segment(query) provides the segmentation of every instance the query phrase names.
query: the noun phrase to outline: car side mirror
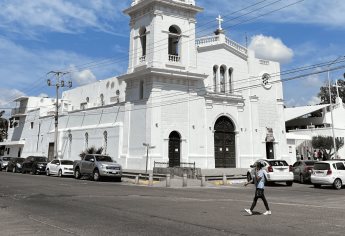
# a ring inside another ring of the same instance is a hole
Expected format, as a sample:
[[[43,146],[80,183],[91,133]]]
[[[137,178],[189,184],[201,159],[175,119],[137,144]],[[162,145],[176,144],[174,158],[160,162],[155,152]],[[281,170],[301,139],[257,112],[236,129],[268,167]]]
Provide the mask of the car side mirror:
[[[60,165],[60,163],[57,163],[57,165]]]
[[[254,165],[250,165],[250,168],[254,168]]]

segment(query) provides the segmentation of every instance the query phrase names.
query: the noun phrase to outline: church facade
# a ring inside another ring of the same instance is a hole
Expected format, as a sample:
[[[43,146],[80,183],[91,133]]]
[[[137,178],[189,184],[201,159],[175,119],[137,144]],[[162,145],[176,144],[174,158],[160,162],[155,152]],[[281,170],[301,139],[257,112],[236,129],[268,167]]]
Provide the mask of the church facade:
[[[130,16],[130,41],[128,71],[123,75],[72,89],[63,93],[60,110],[58,141],[59,157],[65,159],[79,159],[79,153],[89,146],[103,147],[105,153],[110,155],[126,169],[145,169],[147,154],[149,150],[148,168],[152,169],[155,162],[163,162],[170,166],[179,166],[185,163],[195,163],[196,167],[205,169],[222,168],[245,168],[260,158],[273,158],[284,159],[290,162],[286,140],[282,83],[280,79],[280,63],[256,58],[254,52],[228,38],[221,26],[221,17],[218,17],[219,26],[215,33],[205,37],[196,38],[196,15],[204,10],[192,0],[133,0],[131,6],[123,12]],[[54,145],[54,126],[53,117],[34,115],[38,110],[27,112],[27,117],[37,117],[32,132],[37,132],[37,136],[25,140],[23,155],[38,153],[52,157],[52,152]]]

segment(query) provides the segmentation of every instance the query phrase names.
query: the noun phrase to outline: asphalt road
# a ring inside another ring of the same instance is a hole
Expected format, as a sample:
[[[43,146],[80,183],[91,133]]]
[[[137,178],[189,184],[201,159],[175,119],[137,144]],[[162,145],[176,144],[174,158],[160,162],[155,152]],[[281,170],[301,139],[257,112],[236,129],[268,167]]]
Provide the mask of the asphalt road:
[[[232,185],[227,187],[207,188],[162,188],[131,185],[125,182],[95,182],[70,178],[64,178],[26,175],[0,172],[0,235],[130,235],[303,235],[345,235],[345,189],[337,191],[330,188],[315,189],[310,185],[295,184],[291,187],[280,185],[268,186],[265,192],[273,214],[269,216],[260,215],[264,210],[263,203],[259,199],[255,215],[249,216],[242,210],[250,206],[254,192],[253,186]]]

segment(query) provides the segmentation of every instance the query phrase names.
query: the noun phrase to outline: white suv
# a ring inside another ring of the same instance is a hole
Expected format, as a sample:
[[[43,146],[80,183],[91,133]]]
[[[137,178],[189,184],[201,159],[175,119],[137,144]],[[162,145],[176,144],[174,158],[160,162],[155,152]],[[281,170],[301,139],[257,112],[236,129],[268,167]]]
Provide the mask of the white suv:
[[[311,181],[314,185],[314,187],[318,188],[322,185],[333,185],[335,189],[340,190],[345,183],[345,160],[330,160],[326,161],[322,161],[315,163],[313,172],[312,173],[311,177]]]
[[[259,161],[264,163],[264,167],[262,167],[266,170],[267,174],[267,182],[286,182],[287,186],[292,186],[294,178],[292,170],[292,166],[288,164],[285,160],[267,159],[259,159],[261,160],[257,160],[254,164],[249,167],[251,167],[247,172],[247,179],[249,183],[253,177],[255,173],[256,165]]]

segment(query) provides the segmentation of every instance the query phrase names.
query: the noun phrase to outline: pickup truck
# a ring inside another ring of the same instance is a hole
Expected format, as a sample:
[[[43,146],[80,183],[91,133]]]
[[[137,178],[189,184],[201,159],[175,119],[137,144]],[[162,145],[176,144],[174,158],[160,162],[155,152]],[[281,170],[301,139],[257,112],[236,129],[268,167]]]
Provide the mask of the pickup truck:
[[[80,179],[83,175],[91,176],[94,181],[99,181],[103,177],[110,177],[114,178],[119,181],[121,181],[122,173],[122,169],[121,165],[112,160],[112,158],[106,155],[96,154],[86,154],[83,159],[79,161],[75,161],[73,165],[74,175],[75,179]]]

